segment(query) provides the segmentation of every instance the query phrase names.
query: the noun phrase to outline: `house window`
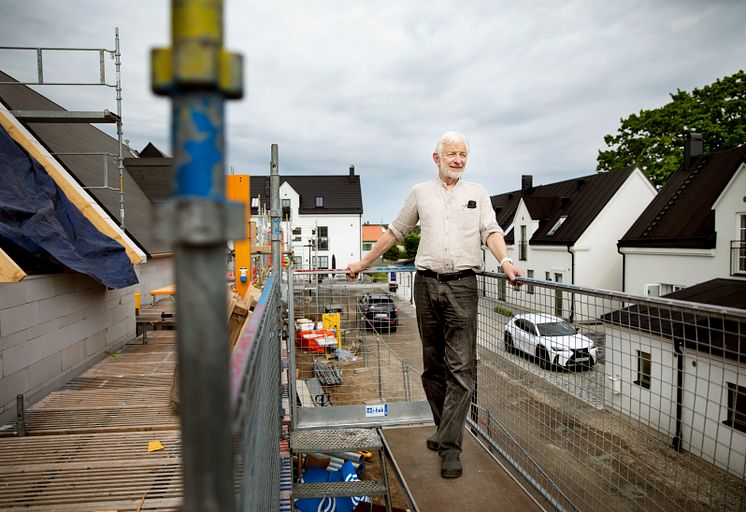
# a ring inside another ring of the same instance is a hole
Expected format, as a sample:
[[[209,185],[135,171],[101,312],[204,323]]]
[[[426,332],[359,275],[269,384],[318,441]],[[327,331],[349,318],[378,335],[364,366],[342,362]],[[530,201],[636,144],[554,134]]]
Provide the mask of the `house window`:
[[[362,247],[363,251],[369,251],[372,249],[373,243],[371,242],[363,242]]]
[[[671,284],[665,283],[657,283],[653,284],[645,284],[645,296],[651,296],[658,297],[666,295],[673,292],[681,290],[686,287],[682,285]]]
[[[660,285],[658,284],[646,284],[645,287],[645,295],[648,296],[659,297],[660,295]]]
[[[746,387],[728,382],[728,397],[727,418],[723,423],[733,428],[742,432],[746,432]]]
[[[567,218],[567,215],[563,215],[559,217],[559,218],[549,231],[546,236],[553,236],[558,230],[560,228]]]
[[[634,381],[635,384],[650,390],[651,376],[651,354],[649,353],[637,350],[637,380]]]
[[[530,284],[529,283],[526,287],[526,289],[527,293],[532,294],[534,293],[534,285]],[[528,269],[527,270],[527,278],[532,279],[534,278],[534,270]]]
[[[555,291],[555,305],[554,303],[555,316],[562,317],[563,309],[563,293],[561,289],[557,288]],[[562,283],[563,279],[563,275],[560,273],[554,273],[554,279],[556,283]]]
[[[545,271],[545,281],[551,281],[551,273],[547,271],[546,273]]]
[[[732,243],[731,262],[732,260],[731,268],[732,270],[731,275],[741,275],[746,274],[746,213],[740,213],[738,216],[738,228],[737,239]]]
[[[322,196],[316,196],[315,199],[315,207],[319,208],[323,208],[324,206],[324,197]]]
[[[324,269],[325,269],[329,268],[328,263],[328,256],[319,256],[317,257],[315,256],[311,259],[313,259],[313,268]]]
[[[519,260],[524,261],[527,259],[527,230],[526,225],[521,225],[520,228],[519,253]]]
[[[289,199],[282,199],[281,201],[282,213],[282,220],[287,221],[291,220],[291,200]]]
[[[302,256],[294,256],[293,259],[294,267],[299,268],[303,267],[302,266],[303,261],[302,260]]]
[[[318,241],[317,250],[328,250],[328,226],[318,226],[317,232],[318,234]]]

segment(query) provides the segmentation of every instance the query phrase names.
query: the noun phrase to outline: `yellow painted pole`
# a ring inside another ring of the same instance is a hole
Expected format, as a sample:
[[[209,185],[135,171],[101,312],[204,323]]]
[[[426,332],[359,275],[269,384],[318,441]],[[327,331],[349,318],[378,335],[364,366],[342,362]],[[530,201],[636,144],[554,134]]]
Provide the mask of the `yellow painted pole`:
[[[250,237],[251,233],[250,186],[250,177],[247,175],[226,175],[226,198],[231,201],[240,202],[244,204],[244,220],[246,228],[246,238],[242,240],[235,240],[234,244],[235,268],[234,266],[235,280],[235,285],[237,293],[244,298],[251,282],[251,241]]]

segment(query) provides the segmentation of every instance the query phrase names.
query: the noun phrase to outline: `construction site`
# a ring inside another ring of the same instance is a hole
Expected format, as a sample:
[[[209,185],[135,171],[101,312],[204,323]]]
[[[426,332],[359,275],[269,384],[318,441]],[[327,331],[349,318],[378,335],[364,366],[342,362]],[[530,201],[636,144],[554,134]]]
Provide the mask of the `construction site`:
[[[203,2],[174,2],[171,47],[152,51],[152,91],[172,102],[172,157],[150,143],[139,152],[127,146],[122,128],[119,32],[110,48],[68,48],[101,55],[100,81],[85,85],[108,87],[117,93],[111,111],[66,110],[33,88],[44,83],[43,48],[4,48],[38,55],[37,78],[23,81],[0,71],[0,333],[0,511],[119,512],[172,511],[387,511],[729,512],[746,511],[746,437],[741,429],[745,410],[735,399],[746,382],[746,309],[608,291],[528,277],[511,286],[504,273],[479,272],[476,380],[464,434],[462,478],[441,479],[439,454],[425,445],[436,428],[422,385],[422,350],[414,300],[415,268],[410,261],[371,268],[352,280],[335,260],[362,247],[360,181],[353,167],[344,175],[309,178],[282,175],[279,146],[266,147],[270,169],[262,175],[225,173],[223,103],[242,96],[242,58],[222,47],[222,27]],[[519,322],[539,315],[565,318],[584,348],[535,348],[522,341]],[[333,221],[297,220],[325,209],[357,215],[349,246],[327,254]],[[101,123],[113,126],[116,138],[100,130]]]

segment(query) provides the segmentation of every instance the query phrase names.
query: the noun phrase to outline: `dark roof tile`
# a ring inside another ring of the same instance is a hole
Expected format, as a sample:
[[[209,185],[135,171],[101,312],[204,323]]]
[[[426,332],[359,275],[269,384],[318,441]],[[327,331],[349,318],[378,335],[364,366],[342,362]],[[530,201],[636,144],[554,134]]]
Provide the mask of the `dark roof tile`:
[[[363,214],[363,207],[360,183],[360,176],[355,174],[345,175],[306,175],[300,176],[280,175],[280,184],[287,182],[300,196],[300,202],[299,213],[305,215],[334,214]],[[263,207],[269,210],[270,181],[269,176],[257,176],[251,175],[250,190],[252,199],[260,195]],[[320,208],[316,207],[316,196],[324,197],[324,206]]]
[[[746,145],[737,148],[718,152],[699,158],[691,169],[682,168],[672,175],[653,200],[618,243],[620,247],[700,248],[707,249],[714,248],[716,242],[714,204],[741,164],[746,161]]]
[[[532,218],[539,221],[539,226],[529,242],[532,245],[568,245],[574,243],[585,231],[627,178],[632,174],[635,166],[544,185],[534,186],[524,191],[516,190],[491,197],[493,207],[496,212],[498,223],[505,228],[512,223],[520,201],[523,198]],[[563,215],[568,216],[553,235],[547,234]],[[506,236],[506,242],[511,243],[512,237],[510,233]]]

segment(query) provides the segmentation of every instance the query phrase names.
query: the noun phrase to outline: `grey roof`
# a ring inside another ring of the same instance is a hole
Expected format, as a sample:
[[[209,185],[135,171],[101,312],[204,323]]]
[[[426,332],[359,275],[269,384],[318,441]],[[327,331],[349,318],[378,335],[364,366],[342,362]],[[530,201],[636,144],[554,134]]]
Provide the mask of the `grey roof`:
[[[24,123],[25,127],[33,134],[50,153],[55,154],[57,158],[76,180],[84,187],[102,186],[104,182],[103,157],[90,154],[101,153],[118,154],[118,141],[91,124],[61,123]],[[169,252],[169,245],[154,239],[152,231],[153,220],[151,201],[125,167],[124,174],[125,221],[126,233],[145,251],[150,254]],[[64,111],[65,109],[39,93],[24,85],[0,84],[0,100],[11,110],[41,110]],[[88,191],[117,224],[119,224],[119,191],[89,188]],[[117,187],[119,178],[115,159],[109,157],[109,184]],[[0,71],[0,82],[15,81],[12,77]],[[77,153],[73,155],[63,155],[59,153]],[[135,157],[131,153],[124,156]]]
[[[280,176],[280,184],[287,182],[300,195],[300,202],[299,213],[305,215],[344,214],[363,214],[363,208],[360,181],[360,176],[351,172],[345,175]],[[263,207],[269,210],[270,182],[269,176],[252,176],[250,178],[250,192],[252,199],[260,196]],[[316,197],[323,197],[323,207],[316,207]],[[256,213],[256,208],[252,208],[252,213]]]
[[[500,225],[506,227],[512,223],[520,200],[523,199],[533,219],[539,221],[539,227],[529,241],[529,245],[572,245],[583,234],[603,208],[632,173],[636,167],[631,166],[625,168],[528,188],[492,196],[491,201]],[[548,233],[563,214],[568,217],[552,236]],[[505,235],[506,243],[514,243],[514,234],[512,230]]]
[[[716,152],[708,156],[701,156],[690,169],[682,167],[672,175],[653,200],[618,243],[619,247],[651,247],[712,249],[716,246],[715,218],[713,205],[742,163],[746,162],[746,144],[738,148]]]

